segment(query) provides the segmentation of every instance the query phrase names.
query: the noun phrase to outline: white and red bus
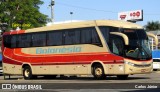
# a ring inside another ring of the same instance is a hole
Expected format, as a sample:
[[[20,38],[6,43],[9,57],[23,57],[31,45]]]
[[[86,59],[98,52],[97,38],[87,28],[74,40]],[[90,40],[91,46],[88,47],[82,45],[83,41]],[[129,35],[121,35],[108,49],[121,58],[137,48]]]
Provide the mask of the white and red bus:
[[[92,74],[96,79],[101,79],[107,76],[116,76],[121,79],[126,79],[130,74],[134,74],[151,73],[153,68],[152,67],[152,56],[149,44],[148,37],[146,33],[142,27],[136,24],[122,21],[112,20],[95,20],[93,21],[85,21],[68,23],[60,24],[56,24],[49,26],[24,30],[17,31],[7,32],[3,34],[3,44],[2,48],[3,56],[3,72],[5,76],[5,74],[12,75],[23,75],[25,79],[30,79],[40,75],[46,75],[54,77],[58,75],[88,75]],[[156,37],[153,35],[148,34],[150,37]]]

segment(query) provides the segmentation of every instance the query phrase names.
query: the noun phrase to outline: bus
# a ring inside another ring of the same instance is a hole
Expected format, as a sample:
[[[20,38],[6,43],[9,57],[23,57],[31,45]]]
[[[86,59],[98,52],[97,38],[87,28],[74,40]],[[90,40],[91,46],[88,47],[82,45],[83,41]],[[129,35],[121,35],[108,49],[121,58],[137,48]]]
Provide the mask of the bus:
[[[4,75],[23,75],[25,79],[31,79],[41,75],[46,76],[50,76],[54,78],[58,75],[92,75],[96,79],[103,79],[107,76],[116,76],[120,79],[127,79],[130,74],[140,74],[151,73],[153,68],[152,63],[152,56],[149,43],[148,36],[152,37],[156,40],[156,36],[150,33],[146,33],[142,26],[140,26],[134,23],[127,22],[115,20],[94,20],[90,21],[86,21],[76,22],[57,24],[53,24],[52,26],[48,26],[30,29],[26,30],[22,30],[9,32],[5,32],[3,35],[2,49],[3,57],[3,71]]]

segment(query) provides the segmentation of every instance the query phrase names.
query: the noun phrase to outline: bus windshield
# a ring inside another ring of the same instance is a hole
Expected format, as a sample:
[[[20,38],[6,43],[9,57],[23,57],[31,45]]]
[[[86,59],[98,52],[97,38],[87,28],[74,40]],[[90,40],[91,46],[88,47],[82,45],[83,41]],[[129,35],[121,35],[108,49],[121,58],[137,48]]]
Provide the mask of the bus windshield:
[[[151,51],[149,47],[151,47],[148,45],[150,45],[147,34],[146,33],[143,29],[129,29],[121,28],[123,29],[115,28],[109,27],[111,28],[105,27],[100,27],[101,33],[102,31],[103,36],[105,39],[111,52],[120,56],[121,56],[132,59],[139,60],[148,60],[152,58]],[[119,36],[113,35],[108,33],[110,32],[120,32],[126,35],[127,37],[128,35],[129,41],[129,45],[125,45],[124,42],[124,40]]]
[[[150,45],[147,34],[145,32],[143,29],[123,29],[122,33],[126,34],[128,36],[129,40],[129,44],[130,45],[126,46],[125,51],[125,56],[129,58],[141,60],[145,60],[150,59],[152,58],[151,54]]]

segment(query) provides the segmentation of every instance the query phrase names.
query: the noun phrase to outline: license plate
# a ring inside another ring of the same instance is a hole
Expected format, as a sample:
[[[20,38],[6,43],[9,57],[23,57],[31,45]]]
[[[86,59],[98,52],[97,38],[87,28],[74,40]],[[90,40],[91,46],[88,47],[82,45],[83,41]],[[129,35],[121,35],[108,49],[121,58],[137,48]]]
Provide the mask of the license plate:
[[[146,72],[146,69],[141,69],[141,72]]]

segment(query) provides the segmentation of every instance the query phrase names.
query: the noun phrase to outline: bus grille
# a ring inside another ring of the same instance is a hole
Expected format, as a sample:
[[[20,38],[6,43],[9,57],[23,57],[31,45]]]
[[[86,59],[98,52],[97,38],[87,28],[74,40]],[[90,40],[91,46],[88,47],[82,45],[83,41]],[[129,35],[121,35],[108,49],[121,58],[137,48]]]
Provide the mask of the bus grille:
[[[150,67],[151,65],[152,64],[148,64],[142,65],[134,64],[135,67]]]

